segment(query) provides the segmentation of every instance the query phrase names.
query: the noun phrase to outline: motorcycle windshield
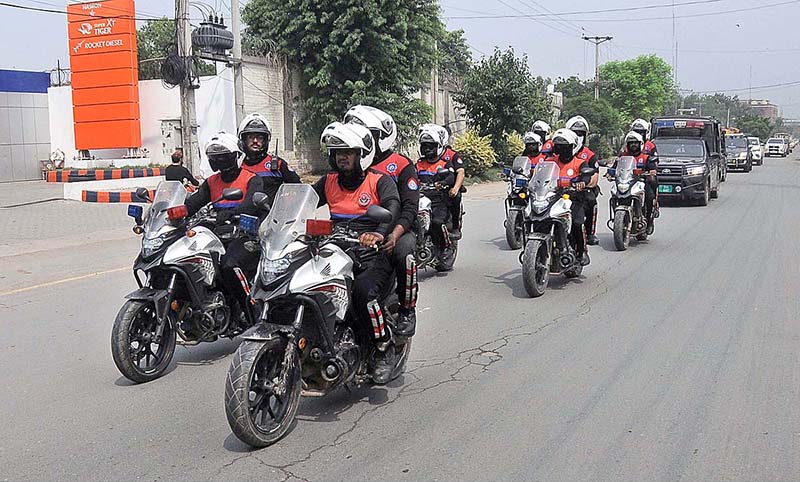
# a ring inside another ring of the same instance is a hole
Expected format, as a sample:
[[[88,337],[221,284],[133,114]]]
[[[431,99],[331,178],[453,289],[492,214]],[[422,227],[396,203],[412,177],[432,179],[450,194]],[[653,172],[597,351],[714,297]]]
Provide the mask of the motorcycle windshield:
[[[526,156],[518,156],[513,160],[512,167],[512,172],[529,177],[530,175],[531,166],[530,159]]]
[[[636,169],[636,162],[634,158],[630,156],[621,157],[617,160],[616,175],[618,182],[628,182],[632,180],[635,167]]]
[[[535,199],[545,199],[551,193],[557,191],[560,170],[557,164],[551,161],[539,162],[534,171],[533,176],[529,184],[529,188]]]
[[[262,248],[262,255],[271,260],[279,259],[283,250],[300,236],[306,234],[306,220],[314,219],[319,200],[318,196],[311,185],[303,184],[282,184],[277,192],[269,214],[259,227],[259,237]]]
[[[152,238],[157,237],[162,234],[162,228],[169,225],[169,220],[167,216],[167,209],[185,204],[186,190],[179,181],[163,181],[158,184],[156,189],[153,201],[146,215],[144,222],[145,238]]]

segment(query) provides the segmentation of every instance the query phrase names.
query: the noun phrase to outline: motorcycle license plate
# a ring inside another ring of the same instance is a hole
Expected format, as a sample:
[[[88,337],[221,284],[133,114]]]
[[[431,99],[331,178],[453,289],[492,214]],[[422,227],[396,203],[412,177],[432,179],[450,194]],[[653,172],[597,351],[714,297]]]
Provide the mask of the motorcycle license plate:
[[[673,191],[673,186],[669,185],[659,185],[658,190],[659,193],[672,193]]]

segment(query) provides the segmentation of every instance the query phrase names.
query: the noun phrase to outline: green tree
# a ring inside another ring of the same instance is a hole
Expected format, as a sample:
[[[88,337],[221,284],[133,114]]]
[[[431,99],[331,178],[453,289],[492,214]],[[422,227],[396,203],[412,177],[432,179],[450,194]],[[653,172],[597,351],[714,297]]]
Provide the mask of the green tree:
[[[507,160],[508,154],[505,132],[525,132],[537,118],[550,119],[550,102],[545,93],[544,81],[533,77],[530,73],[526,56],[517,57],[512,49],[501,51],[496,49],[490,57],[484,58],[472,68],[465,79],[462,91],[454,96],[455,101],[464,107],[472,125],[477,129],[480,136],[491,136],[493,146],[501,161]]]
[[[749,115],[749,110],[746,104],[742,103],[737,96],[729,96],[722,93],[718,93],[711,95],[691,94],[681,98],[681,105],[685,108],[695,108],[698,115],[715,117],[725,125],[729,114],[731,119],[734,119]]]
[[[607,157],[615,152],[615,147],[627,127],[627,123],[620,112],[613,107],[608,100],[602,98],[595,100],[593,94],[586,93],[578,96],[565,99],[562,112],[562,119],[566,120],[575,115],[581,115],[588,121],[590,129],[588,147],[602,157]]]
[[[456,89],[460,89],[466,76],[469,72],[473,62],[469,47],[466,41],[463,29],[451,31],[445,31],[437,44],[438,57],[437,60],[441,82]]]
[[[672,109],[672,103],[675,98],[675,88],[671,75],[671,67],[662,59],[655,55],[643,55],[631,60],[608,62],[600,67],[600,76],[603,84],[601,96],[607,98],[613,107],[621,112],[626,119],[647,118],[664,113]]]
[[[146,22],[137,31],[137,51],[139,66],[139,80],[161,79],[161,64],[163,59],[171,53],[176,51],[175,20],[164,18]],[[198,75],[214,75],[216,70],[214,65],[206,62],[198,62]]]
[[[301,134],[310,139],[316,138],[327,123],[341,118],[348,107],[356,103],[367,103],[383,109],[392,114],[400,130],[401,141],[410,139],[419,125],[429,116],[430,110],[421,100],[410,99],[411,95],[430,79],[430,74],[436,60],[436,40],[442,37],[444,28],[439,16],[440,10],[435,0],[268,0],[250,0],[244,8],[243,19],[253,37],[272,41],[276,52],[299,65],[302,102]]]
[[[765,140],[771,136],[775,130],[776,126],[767,118],[755,115],[745,115],[737,118],[736,126],[743,131],[741,132],[758,136],[760,139]]]
[[[562,93],[565,99],[572,98],[589,94],[593,95],[593,85],[587,81],[582,80],[576,76],[571,76],[567,78],[560,78],[556,81],[555,90]]]

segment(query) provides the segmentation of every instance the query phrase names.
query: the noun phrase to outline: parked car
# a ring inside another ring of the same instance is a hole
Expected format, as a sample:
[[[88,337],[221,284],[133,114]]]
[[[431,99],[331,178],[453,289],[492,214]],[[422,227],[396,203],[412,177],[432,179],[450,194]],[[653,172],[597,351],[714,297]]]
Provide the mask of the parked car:
[[[785,139],[779,137],[769,138],[765,146],[765,151],[764,155],[767,157],[777,156],[786,157],[788,154],[788,145]]]
[[[751,136],[747,138],[754,165],[763,165],[763,148],[759,138],[754,136]]]
[[[659,155],[658,177],[659,187],[659,197],[663,197],[684,200],[693,200],[704,206],[708,204],[710,198],[717,198],[722,180],[722,172],[725,167],[721,157],[709,152],[704,141],[698,138],[662,138],[654,139]]]
[[[753,159],[751,151],[749,147],[749,142],[744,135],[725,135],[727,158],[727,166],[728,170],[733,169],[740,169],[746,172],[752,172]]]

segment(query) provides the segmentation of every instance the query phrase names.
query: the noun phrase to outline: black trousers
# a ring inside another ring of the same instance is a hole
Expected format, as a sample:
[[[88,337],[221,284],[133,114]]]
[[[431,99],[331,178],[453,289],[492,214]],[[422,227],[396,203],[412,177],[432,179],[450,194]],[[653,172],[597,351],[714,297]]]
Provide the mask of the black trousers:
[[[251,241],[246,238],[238,238],[230,242],[226,247],[226,252],[221,261],[221,273],[223,286],[228,294],[232,296],[238,303],[240,308],[244,310],[248,320],[252,314],[244,308],[248,306],[250,290],[257,268],[260,256],[260,249],[257,242]]]
[[[408,310],[413,310],[416,305],[418,289],[417,280],[417,274],[415,258],[416,244],[417,240],[414,232],[406,232],[398,239],[392,252],[391,257],[397,280],[397,293],[401,308]]]
[[[574,243],[576,247],[576,251],[580,254],[586,251],[586,231],[585,226],[588,219],[589,203],[585,192],[583,195],[577,196],[572,199],[572,204],[571,208],[572,216],[572,226],[570,234],[570,238]],[[596,197],[594,203],[596,207]]]
[[[394,271],[390,256],[381,252],[362,265],[360,270],[356,273],[353,286],[353,310],[362,326],[373,334],[376,342],[382,342],[389,340],[390,334],[384,323],[383,307],[381,303],[381,298],[388,290]]]
[[[463,208],[462,203],[462,196],[460,193],[456,196],[448,199],[448,206],[450,214],[452,221],[453,229],[461,229],[462,223]]]
[[[645,182],[645,191],[644,214],[648,222],[652,222],[654,211],[655,203],[657,195],[658,183],[656,182]]]
[[[598,209],[597,198],[599,195],[599,188],[592,188],[587,193],[585,200],[585,216],[586,218],[584,224],[586,235],[596,235],[597,213]]]

